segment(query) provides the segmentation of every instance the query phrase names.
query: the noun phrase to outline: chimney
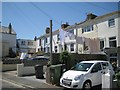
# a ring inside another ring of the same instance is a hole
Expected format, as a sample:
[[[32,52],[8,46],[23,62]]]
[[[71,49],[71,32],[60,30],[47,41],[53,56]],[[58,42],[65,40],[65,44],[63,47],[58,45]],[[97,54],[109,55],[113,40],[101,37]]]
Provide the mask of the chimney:
[[[37,40],[37,36],[35,36],[34,39],[35,42]]]
[[[69,23],[67,21],[66,24],[62,24],[61,27],[63,29],[71,25],[67,24]]]
[[[50,32],[50,28],[48,27],[46,27],[46,34],[49,34]]]
[[[90,12],[87,16],[86,20],[90,20],[96,18],[97,16],[91,13]]]
[[[8,28],[9,30],[9,34],[13,33],[12,32],[12,26],[10,22]]]

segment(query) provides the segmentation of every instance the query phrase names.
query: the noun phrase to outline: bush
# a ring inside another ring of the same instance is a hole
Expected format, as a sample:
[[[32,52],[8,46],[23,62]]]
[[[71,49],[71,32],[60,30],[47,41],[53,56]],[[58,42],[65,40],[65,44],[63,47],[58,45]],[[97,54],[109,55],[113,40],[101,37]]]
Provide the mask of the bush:
[[[116,79],[120,80],[120,72],[119,72],[117,73],[116,74]]]
[[[64,63],[67,71],[70,67],[70,59],[71,59],[70,55],[68,51],[65,51],[61,53],[60,56],[60,61],[63,65]]]

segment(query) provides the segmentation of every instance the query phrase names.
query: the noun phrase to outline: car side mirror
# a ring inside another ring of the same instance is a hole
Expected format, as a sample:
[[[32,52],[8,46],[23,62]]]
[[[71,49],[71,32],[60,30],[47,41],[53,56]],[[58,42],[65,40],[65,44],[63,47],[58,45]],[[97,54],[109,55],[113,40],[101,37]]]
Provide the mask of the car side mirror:
[[[67,69],[63,69],[63,72],[67,71],[65,70]]]

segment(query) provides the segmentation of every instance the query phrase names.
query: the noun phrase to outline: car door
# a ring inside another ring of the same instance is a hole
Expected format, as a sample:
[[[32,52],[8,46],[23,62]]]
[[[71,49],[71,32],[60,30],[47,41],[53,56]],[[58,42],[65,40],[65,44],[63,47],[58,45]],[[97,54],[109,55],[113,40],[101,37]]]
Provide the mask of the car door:
[[[92,83],[93,85],[97,85],[102,84],[102,73],[103,75],[102,70],[101,63],[96,63],[93,67],[91,71],[91,75]]]

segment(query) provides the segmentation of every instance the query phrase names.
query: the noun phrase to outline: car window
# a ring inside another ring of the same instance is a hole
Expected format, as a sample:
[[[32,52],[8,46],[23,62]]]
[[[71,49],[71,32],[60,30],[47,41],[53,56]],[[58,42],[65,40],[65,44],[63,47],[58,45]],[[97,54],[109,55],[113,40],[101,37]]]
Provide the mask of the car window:
[[[106,62],[102,62],[103,69],[107,69],[109,66],[110,65]]]
[[[73,68],[72,66],[71,70],[84,71],[88,71],[93,64],[94,63],[80,63],[76,64]]]
[[[92,73],[97,72],[101,70],[102,70],[101,65],[102,64],[98,63],[92,68],[92,72],[91,70]]]

